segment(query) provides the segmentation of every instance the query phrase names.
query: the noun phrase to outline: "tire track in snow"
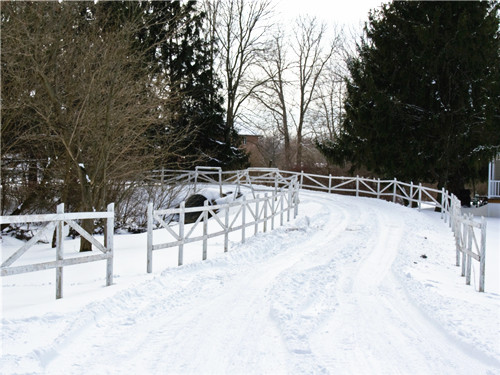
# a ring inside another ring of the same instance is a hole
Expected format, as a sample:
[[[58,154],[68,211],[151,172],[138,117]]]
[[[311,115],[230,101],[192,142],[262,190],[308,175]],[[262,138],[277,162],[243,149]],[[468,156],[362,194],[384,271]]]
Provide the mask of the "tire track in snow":
[[[404,222],[399,222],[391,216],[384,214],[384,210],[377,210],[377,206],[386,203],[373,200],[364,208],[373,207],[366,215],[373,215],[373,220],[377,225],[370,237],[365,237],[363,242],[369,245],[370,251],[365,253],[355,264],[340,268],[338,295],[338,307],[326,324],[311,337],[315,344],[329,342],[329,346],[315,345],[314,349],[321,361],[332,372],[387,374],[458,374],[489,373],[488,365],[467,354],[461,350],[461,344],[450,340],[410,302],[393,274],[391,267],[398,253],[399,244],[404,241],[406,231],[411,230]],[[394,209],[405,209],[399,206]]]
[[[122,373],[359,373],[420,373],[453,374],[486,373],[487,366],[473,358],[457,356],[457,345],[433,326],[408,299],[392,273],[391,266],[408,229],[405,223],[385,214],[388,203],[369,199],[301,192],[300,217],[294,222],[269,234],[263,234],[247,239],[247,243],[234,246],[227,254],[205,262],[166,270],[163,274],[105,300],[89,304],[84,311],[58,316],[39,318],[51,322],[49,328],[57,329],[46,348],[34,348],[29,354],[30,361],[39,361],[41,373],[59,374]],[[7,359],[13,363],[24,360],[20,354]],[[405,209],[394,204],[394,211]]]
[[[118,374],[122,368],[150,373],[196,373],[200,371],[216,373],[241,372],[243,368],[246,373],[283,372],[288,368],[290,360],[286,343],[270,315],[271,295],[269,291],[280,273],[296,264],[300,264],[314,248],[311,237],[331,221],[332,210],[312,204],[318,212],[278,230],[272,235],[260,235],[248,240],[247,244],[237,246],[225,257],[206,262],[201,266],[192,266],[196,278],[180,289],[185,301],[180,305],[178,292],[162,297],[161,288],[169,289],[166,279],[153,284],[156,295],[144,290],[152,285],[146,285],[135,290],[136,295],[125,298],[127,305],[116,309],[126,314],[115,319],[111,314],[88,326],[86,332],[59,343],[59,348],[55,348],[59,358],[48,364],[47,370],[53,373],[84,373],[103,370]],[[120,363],[120,369],[114,369],[107,364]],[[220,267],[218,276],[214,277],[214,267]],[[343,222],[338,212],[336,222]],[[179,303],[171,309],[169,302]],[[181,268],[173,273],[184,274]],[[165,310],[157,309],[158,305],[163,306]],[[148,297],[153,297],[153,301],[148,301]]]
[[[324,373],[328,371],[311,347],[310,337],[327,318],[333,314],[338,304],[336,294],[339,263],[345,262],[352,262],[357,256],[356,252],[347,252],[340,255],[343,261],[339,262],[339,253],[336,242],[340,235],[344,233],[349,233],[351,238],[355,236],[354,232],[370,224],[361,220],[361,214],[357,208],[343,202],[341,197],[329,195],[322,195],[322,205],[323,209],[330,211],[329,219],[318,233],[310,238],[305,245],[312,249],[297,262],[282,271],[272,286],[271,295],[271,314],[281,332],[284,341],[289,353],[289,368],[292,373]]]

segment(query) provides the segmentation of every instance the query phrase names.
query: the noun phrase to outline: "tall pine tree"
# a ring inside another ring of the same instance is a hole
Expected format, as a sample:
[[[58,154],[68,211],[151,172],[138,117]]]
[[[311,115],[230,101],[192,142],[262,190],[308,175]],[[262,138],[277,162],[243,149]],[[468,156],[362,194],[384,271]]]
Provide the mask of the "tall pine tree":
[[[237,147],[239,141],[236,132],[228,138],[225,132],[224,119],[223,100],[219,92],[221,86],[220,79],[216,76],[212,60],[211,41],[206,39],[204,13],[196,9],[196,1],[179,2],[175,1],[154,1],[144,3],[145,27],[140,37],[142,48],[149,48],[151,67],[161,74],[162,81],[158,83],[162,94],[167,98],[164,112],[164,124],[157,127],[157,132],[151,136],[157,138],[160,146],[165,132],[172,132],[189,134],[185,141],[185,150],[182,155],[175,156],[183,167],[202,164],[226,168],[237,168],[246,164],[248,156]]]
[[[437,182],[439,187],[444,187],[459,195],[468,181],[486,177],[486,165],[500,144],[500,116],[499,3],[477,2],[401,2],[397,1],[383,6],[370,14],[365,30],[366,36],[358,47],[359,56],[350,60],[348,64],[351,77],[347,80],[347,95],[344,103],[346,119],[338,139],[321,141],[318,145],[326,157],[336,163],[352,162],[354,166],[363,166],[385,177],[425,182]]]

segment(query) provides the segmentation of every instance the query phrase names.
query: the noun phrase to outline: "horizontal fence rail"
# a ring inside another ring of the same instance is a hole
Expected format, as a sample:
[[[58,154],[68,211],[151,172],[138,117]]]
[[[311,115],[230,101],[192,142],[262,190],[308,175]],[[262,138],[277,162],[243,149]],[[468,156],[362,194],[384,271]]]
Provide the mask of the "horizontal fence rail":
[[[106,212],[64,213],[64,203],[57,205],[57,214],[36,215],[0,216],[0,224],[39,223],[44,223],[43,227],[28,241],[3,262],[0,267],[0,276],[7,276],[56,268],[56,299],[62,298],[63,294],[63,268],[67,266],[103,260],[107,260],[106,275],[106,286],[112,285],[113,279],[113,252],[114,216],[114,203],[108,204]],[[37,243],[44,234],[54,230],[55,227],[56,233],[55,261],[35,263],[17,266],[11,266],[33,246]],[[67,258],[64,257],[64,249],[63,232],[64,222],[78,232],[81,236],[93,244],[102,253],[91,255]],[[89,233],[79,225],[76,221],[83,219],[106,219],[104,245],[99,242]]]
[[[219,236],[224,236],[224,251],[228,251],[229,232],[241,231],[241,242],[245,242],[247,235],[257,233],[260,229],[266,231],[274,229],[279,217],[279,225],[283,225],[285,220],[290,221],[292,213],[296,217],[298,210],[300,188],[318,191],[383,199],[419,208],[430,207],[440,211],[442,219],[448,223],[454,234],[456,243],[456,264],[462,267],[462,275],[470,285],[472,258],[480,263],[479,291],[484,292],[486,241],[486,221],[477,222],[470,216],[462,215],[460,200],[444,189],[438,190],[418,184],[400,182],[396,180],[387,180],[312,174],[301,172],[282,171],[274,168],[252,168],[236,171],[223,171],[219,168],[199,167],[192,171],[159,170],[153,172],[148,180],[156,183],[178,185],[192,185],[195,192],[204,185],[218,185],[221,193],[223,185],[236,186],[235,198],[244,189],[250,192],[250,196],[242,195],[241,199],[233,199],[224,203],[211,205],[207,202],[201,207],[186,207],[183,201],[178,207],[159,210],[154,210],[150,202],[147,212],[147,272],[152,272],[154,251],[178,247],[178,266],[184,263],[184,244],[201,241],[203,261],[207,258],[207,240]],[[11,255],[0,265],[1,276],[5,276],[54,268],[56,269],[56,298],[62,298],[62,279],[64,266],[103,260],[107,260],[106,285],[111,285],[113,277],[113,251],[114,205],[110,204],[106,212],[64,213],[64,204],[60,204],[56,214],[8,216],[0,216],[0,224],[33,223],[45,223],[34,237]],[[56,261],[18,266],[12,265],[47,232],[56,229]],[[79,257],[65,258],[63,252],[63,228],[65,222],[89,241],[102,253]],[[106,219],[104,246],[75,221],[83,219]],[[155,225],[166,230],[171,238],[164,243],[155,243],[153,231]],[[200,213],[197,219],[193,224],[185,224],[185,215],[194,212]],[[171,225],[170,218],[177,216],[179,221]],[[208,217],[213,217],[212,225],[208,225]]]
[[[254,234],[258,233],[260,225],[264,232],[274,229],[276,220],[279,216],[279,225],[283,225],[285,217],[288,222],[291,218],[291,214],[295,218],[298,213],[298,196],[299,186],[296,176],[287,180],[289,184],[286,189],[282,187],[270,190],[262,195],[254,195],[252,199],[247,199],[244,195],[240,198],[224,204],[210,205],[207,200],[202,207],[185,207],[185,201],[181,202],[179,207],[160,210],[154,210],[151,202],[148,206],[147,221],[148,232],[147,237],[147,272],[151,274],[153,266],[153,251],[174,247],[178,247],[178,266],[182,265],[184,256],[184,245],[193,242],[202,242],[202,261],[207,259],[207,240],[219,236],[224,236],[224,252],[228,252],[229,233],[241,230],[241,242],[244,243],[247,235],[247,228],[254,227]],[[154,244],[153,229],[155,222],[169,233],[171,240],[163,243]],[[199,213],[197,220],[191,224],[185,224],[185,215],[194,212]],[[177,225],[170,225],[165,218],[178,216]],[[209,216],[213,218],[216,225],[211,227],[213,231],[209,230],[208,220]],[[195,230],[202,227],[202,235],[194,236]],[[228,217],[230,211],[234,212],[232,218]],[[267,181],[260,179],[261,184]],[[200,176],[195,176],[197,182]],[[237,177],[236,183],[241,182]],[[202,180],[207,178],[203,174]]]
[[[441,212],[441,218],[450,225],[456,239],[457,255],[457,267],[461,259],[465,274],[471,265],[464,266],[462,262],[470,262],[470,258],[476,259],[480,264],[480,274],[479,291],[484,291],[484,270],[486,246],[482,240],[479,246],[472,247],[468,245],[468,238],[472,238],[473,245],[477,244],[476,236],[472,234],[475,229],[480,232],[480,239],[486,236],[486,223],[483,219],[480,224],[469,217],[465,220],[462,214],[460,202],[455,196],[444,189],[439,190],[418,184],[401,182],[395,179],[387,180],[364,178],[358,176],[352,177],[312,174],[301,172],[284,171],[272,168],[250,168],[240,171],[225,171],[215,168],[204,170],[200,168],[193,171],[184,171],[180,172],[186,182],[206,183],[219,185],[221,190],[224,184],[236,184],[239,188],[244,186],[250,188],[254,197],[259,185],[274,186],[276,191],[280,188],[289,184],[292,178],[297,178],[300,188],[331,193],[345,194],[383,199],[404,204],[410,207],[416,207],[420,210],[424,207],[433,207]],[[162,170],[153,173],[153,179],[157,179],[157,176],[175,176],[175,171]],[[162,180],[166,183],[173,181],[180,181],[175,177]],[[470,275],[466,280],[466,284],[470,284]],[[496,191],[496,185],[489,188]],[[462,240],[467,237],[467,241]]]

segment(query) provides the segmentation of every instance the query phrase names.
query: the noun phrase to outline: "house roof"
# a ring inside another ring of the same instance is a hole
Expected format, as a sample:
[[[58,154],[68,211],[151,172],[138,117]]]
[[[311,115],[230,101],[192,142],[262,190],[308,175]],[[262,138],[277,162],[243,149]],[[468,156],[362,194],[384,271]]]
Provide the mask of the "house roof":
[[[245,124],[237,123],[234,126],[237,133],[242,136],[261,136],[257,129],[253,128],[250,126]]]

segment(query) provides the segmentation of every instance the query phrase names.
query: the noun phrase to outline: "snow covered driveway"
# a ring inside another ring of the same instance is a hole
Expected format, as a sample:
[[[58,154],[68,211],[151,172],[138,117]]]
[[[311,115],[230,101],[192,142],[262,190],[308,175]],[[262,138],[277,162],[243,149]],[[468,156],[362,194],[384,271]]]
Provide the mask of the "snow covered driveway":
[[[81,306],[77,310],[65,309],[46,313],[4,318],[2,323],[3,351],[0,373],[95,374],[205,374],[308,374],[312,373],[357,374],[500,374],[499,319],[500,295],[493,293],[478,293],[465,285],[454,263],[454,244],[451,232],[435,213],[422,213],[384,201],[307,192],[302,192],[297,220],[272,232],[249,238],[245,244],[234,243],[229,252],[203,262],[194,262],[179,268],[169,268],[153,277],[145,277],[142,282]]]

